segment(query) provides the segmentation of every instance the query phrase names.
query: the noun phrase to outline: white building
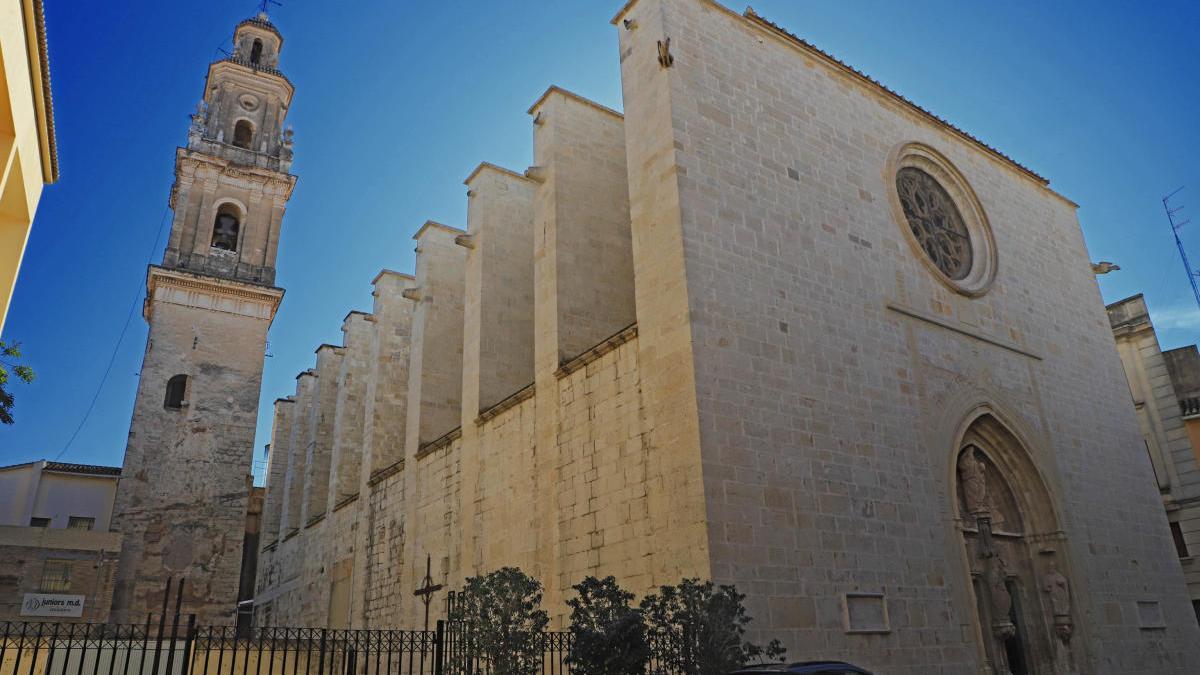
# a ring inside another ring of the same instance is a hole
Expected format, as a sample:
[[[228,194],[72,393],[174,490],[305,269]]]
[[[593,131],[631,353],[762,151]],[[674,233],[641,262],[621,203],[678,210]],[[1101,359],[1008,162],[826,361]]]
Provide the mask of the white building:
[[[60,620],[106,622],[110,608],[116,562],[121,548],[122,534],[109,531],[120,468],[114,467],[41,461],[0,467],[0,620],[45,620],[48,616]]]

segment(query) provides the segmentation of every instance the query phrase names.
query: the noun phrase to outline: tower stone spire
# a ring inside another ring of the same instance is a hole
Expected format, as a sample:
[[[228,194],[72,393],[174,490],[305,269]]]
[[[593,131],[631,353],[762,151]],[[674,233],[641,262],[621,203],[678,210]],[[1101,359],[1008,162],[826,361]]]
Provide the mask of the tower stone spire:
[[[274,283],[282,219],[297,178],[291,174],[292,133],[284,126],[294,87],[278,66],[283,37],[263,13],[237,24],[231,55],[209,65],[202,98],[190,120],[186,146],[175,150],[175,181],[169,197],[174,219],[162,264],[149,266],[144,314],[150,328],[114,513],[115,526],[125,535],[114,596],[114,621],[138,621],[159,607],[168,577],[185,578],[184,610],[210,623],[232,623],[236,610],[254,438],[267,331],[284,294]]]
[[[293,135],[284,125],[294,88],[278,67],[283,38],[273,24],[262,14],[237,24],[231,56],[210,64],[202,98],[192,116],[187,145],[176,152],[176,180],[170,196],[175,216],[163,266],[257,283],[273,284],[282,213],[296,179],[289,174],[292,161]]]

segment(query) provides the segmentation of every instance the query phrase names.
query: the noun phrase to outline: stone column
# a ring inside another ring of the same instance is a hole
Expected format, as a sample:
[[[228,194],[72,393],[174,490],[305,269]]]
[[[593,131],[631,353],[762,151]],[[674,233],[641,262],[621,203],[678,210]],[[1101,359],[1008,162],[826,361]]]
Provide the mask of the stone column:
[[[333,425],[333,439],[327,509],[330,513],[343,500],[359,495],[360,488],[366,384],[373,324],[370,315],[356,311],[348,313],[343,322],[344,353],[338,375],[336,409]]]
[[[429,221],[417,232],[416,287],[405,293],[415,303],[410,360],[404,473],[405,531],[408,543],[399,583],[407,610],[399,615],[409,621],[417,621],[419,617],[413,608],[411,592],[425,572],[425,555],[439,553],[429,550],[429,546],[445,544],[442,538],[422,532],[417,518],[424,488],[420,481],[419,455],[422,447],[458,428],[461,420],[462,356],[464,316],[463,297],[465,250],[455,244],[455,238],[467,232]]]
[[[329,474],[332,451],[333,425],[336,413],[337,391],[337,378],[344,352],[341,347],[325,344],[317,348],[316,387],[310,412],[309,432],[306,443],[306,464],[304,478],[304,494],[301,513],[301,527],[305,527],[315,519],[325,513],[329,486]]]
[[[295,403],[291,416],[291,427],[288,446],[289,451],[280,528],[280,539],[285,538],[304,526],[301,519],[304,479],[306,471],[308,431],[314,392],[316,388],[316,374],[311,370],[300,373],[297,377]]]
[[[460,553],[462,564],[451,585],[459,586],[465,577],[485,572],[482,552],[491,533],[475,531],[475,511],[479,497],[478,483],[483,460],[477,421],[481,412],[533,383],[533,224],[532,203],[534,183],[521,175],[484,162],[464,181],[468,188],[468,235],[457,239],[467,250],[465,303],[460,514]],[[510,559],[504,564],[518,564],[520,560]],[[512,462],[520,462],[522,457],[512,457]]]
[[[261,545],[265,546],[277,541],[280,534],[280,528],[283,506],[285,499],[285,483],[290,453],[289,440],[290,442],[291,416],[295,401],[292,397],[277,399],[274,403],[274,416],[266,472],[266,495],[264,503]]]
[[[385,582],[374,578],[376,568],[367,553],[379,531],[377,524],[386,522],[386,514],[376,513],[375,492],[376,478],[395,471],[402,465],[406,432],[411,328],[414,303],[402,294],[416,283],[411,275],[383,269],[372,282],[374,286],[369,361],[367,368],[362,445],[363,453],[359,481],[361,508],[355,546],[355,557],[351,598],[351,621],[354,628],[387,627],[369,625],[367,619],[367,596],[373,584]]]

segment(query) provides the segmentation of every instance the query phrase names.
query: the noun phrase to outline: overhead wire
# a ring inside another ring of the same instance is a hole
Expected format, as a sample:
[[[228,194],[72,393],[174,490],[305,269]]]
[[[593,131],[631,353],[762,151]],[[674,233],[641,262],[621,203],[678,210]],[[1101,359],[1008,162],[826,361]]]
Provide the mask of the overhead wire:
[[[123,326],[100,381],[81,420],[63,447],[55,457],[54,461],[60,459],[72,445],[84,427],[91,414],[108,379],[139,302],[142,298],[143,280],[139,279],[138,285]],[[152,264],[154,255],[160,243],[167,215],[170,209],[169,205],[164,207],[156,235],[155,242],[147,257],[147,265]],[[222,47],[228,40],[223,40],[214,50],[213,60],[217,60],[218,53],[228,57],[229,53]]]
[[[144,280],[139,278],[138,286],[128,312],[123,326],[115,344],[103,374],[97,387],[82,418],[65,444],[52,461],[57,461],[64,455],[74,442],[86,424],[110,375],[121,345],[126,335],[136,309],[142,297]],[[147,266],[152,264],[154,255],[158,248],[169,210],[169,206],[165,206],[158,225],[154,243],[147,256]]]

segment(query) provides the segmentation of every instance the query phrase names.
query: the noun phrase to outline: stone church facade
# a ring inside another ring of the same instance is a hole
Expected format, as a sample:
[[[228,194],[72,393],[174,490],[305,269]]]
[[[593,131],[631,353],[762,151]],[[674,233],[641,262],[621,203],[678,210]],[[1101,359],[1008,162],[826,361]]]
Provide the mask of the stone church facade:
[[[201,103],[192,118],[186,147],[177,149],[170,203],[174,216],[162,263],[149,267],[144,315],[149,333],[114,511],[114,528],[124,534],[114,595],[112,621],[138,624],[151,612],[160,613],[168,579],[186,578],[182,600],[202,623],[231,623],[237,603],[251,479],[252,452],[267,332],[284,293],[274,285],[276,259],[284,210],[297,178],[290,174],[292,138],[282,127],[294,88],[277,67],[283,37],[263,14],[237,24],[231,55],[209,66]]]
[[[747,595],[757,637],[782,639],[796,659],[845,657],[886,673],[1188,673],[1200,664],[1200,637],[1073,204],[1027,168],[752,12],[739,15],[707,0],[632,0],[613,20],[620,44],[624,115],[553,86],[531,106],[534,166],[519,172],[484,163],[467,177],[468,220],[463,230],[430,221],[419,229],[414,272],[383,271],[373,280],[373,310],[345,316],[343,345],[322,345],[292,394],[275,402],[255,608],[261,626],[419,627],[424,608],[413,594],[431,564],[433,580],[455,589],[466,577],[513,564],[540,579],[556,626],[563,623],[571,585],[587,575],[613,575],[638,594],[691,575],[734,584]]]

